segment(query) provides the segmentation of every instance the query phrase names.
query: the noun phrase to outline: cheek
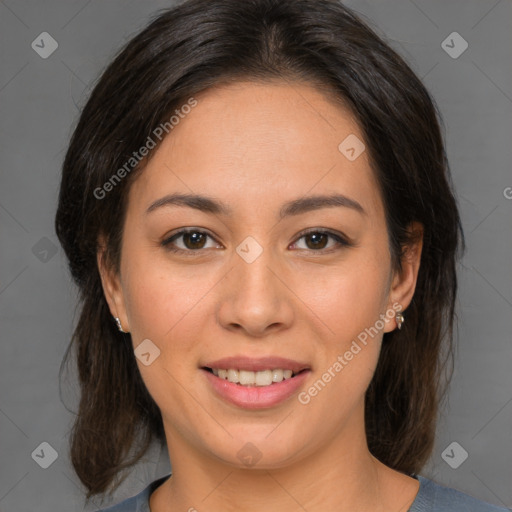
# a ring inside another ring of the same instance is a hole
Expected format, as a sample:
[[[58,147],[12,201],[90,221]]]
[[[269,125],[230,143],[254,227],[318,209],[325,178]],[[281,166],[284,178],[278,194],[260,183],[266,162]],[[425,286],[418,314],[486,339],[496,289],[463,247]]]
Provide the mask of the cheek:
[[[137,249],[136,244],[130,244],[134,249],[129,252],[130,242],[128,238],[125,254],[130,254],[122,260],[123,289],[127,313],[130,323],[130,327],[134,341],[141,340],[147,338],[163,341],[169,337],[171,333],[184,328],[189,321],[190,312],[195,312],[196,308],[201,305],[201,301],[216,282],[211,273],[201,272],[198,266],[191,265],[187,266],[171,265],[168,257],[161,248],[147,248]]]
[[[310,274],[309,285],[303,283],[299,293],[316,317],[322,321],[318,323],[323,334],[323,356],[318,369],[321,382],[328,382],[329,390],[317,404],[323,403],[327,407],[332,399],[340,404],[340,415],[344,409],[341,405],[351,407],[364,393],[373,375],[379,356],[382,336],[383,322],[380,318],[386,307],[389,276],[385,258],[369,251],[367,255],[360,253],[355,257],[348,258],[344,263],[323,276]]]
[[[348,259],[340,265],[327,270],[323,269],[309,269],[301,275],[308,275],[308,280],[298,279],[294,289],[307,306],[309,311],[323,321],[326,332],[345,342],[358,334],[361,330],[374,324],[387,305],[388,284],[389,276],[387,266],[371,255],[366,257],[361,253]]]
[[[190,270],[185,274],[177,268],[170,269],[163,261],[147,255],[132,255],[125,265],[125,288],[126,306],[134,349],[144,340],[148,339],[155,344],[159,351],[158,355],[151,364],[147,366],[137,359],[137,363],[143,380],[149,392],[164,414],[174,410],[183,411],[184,418],[189,410],[187,403],[190,397],[183,387],[193,389],[193,383],[190,379],[196,372],[196,352],[202,336],[197,332],[204,322],[205,309],[207,302],[203,300],[216,281],[205,276],[199,277],[197,270]],[[188,421],[194,421],[191,416]]]

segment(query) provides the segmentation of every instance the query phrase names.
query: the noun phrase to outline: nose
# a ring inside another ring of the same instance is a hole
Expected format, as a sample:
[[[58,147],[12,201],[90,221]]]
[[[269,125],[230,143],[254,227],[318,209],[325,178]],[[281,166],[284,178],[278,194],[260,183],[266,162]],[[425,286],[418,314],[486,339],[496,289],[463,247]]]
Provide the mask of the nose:
[[[253,338],[262,338],[266,336],[288,328],[292,325],[294,316],[293,293],[287,285],[285,271],[273,258],[270,250],[263,250],[262,254],[254,261],[249,263],[236,256],[235,265],[223,281],[223,285],[217,310],[218,321],[225,329],[242,332]]]

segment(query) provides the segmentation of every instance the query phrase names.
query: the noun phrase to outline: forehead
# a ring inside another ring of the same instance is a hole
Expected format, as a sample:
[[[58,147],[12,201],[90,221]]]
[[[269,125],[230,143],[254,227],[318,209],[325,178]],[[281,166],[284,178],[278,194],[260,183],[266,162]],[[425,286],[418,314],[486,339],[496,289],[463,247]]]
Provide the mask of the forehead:
[[[274,82],[267,83],[239,82],[215,87],[194,96],[198,104],[181,118],[158,148],[130,191],[130,202],[142,208],[158,196],[177,190],[185,192],[204,193],[218,197],[229,197],[228,202],[242,206],[248,202],[269,205],[275,200],[283,201],[284,197],[337,191],[350,195],[370,208],[379,208],[380,200],[367,152],[363,151],[355,160],[351,160],[339,149],[344,140],[363,143],[364,137],[353,114],[339,102],[334,101],[312,86],[298,83]]]

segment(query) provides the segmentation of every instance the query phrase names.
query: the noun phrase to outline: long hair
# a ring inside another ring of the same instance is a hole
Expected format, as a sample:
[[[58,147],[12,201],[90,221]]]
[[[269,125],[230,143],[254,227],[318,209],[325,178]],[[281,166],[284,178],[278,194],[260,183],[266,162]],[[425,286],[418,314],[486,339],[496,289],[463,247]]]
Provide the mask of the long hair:
[[[130,336],[117,331],[104,296],[97,263],[99,236],[106,237],[106,260],[118,272],[128,188],[155,150],[110,186],[108,194],[101,192],[112,177],[168,118],[194,95],[217,84],[240,80],[279,80],[308,83],[327,91],[352,111],[361,128],[370,160],[383,200],[393,265],[399,269],[401,258],[411,240],[407,228],[414,220],[424,227],[423,251],[416,289],[402,329],[385,334],[378,365],[365,397],[365,426],[370,452],[386,465],[404,473],[418,473],[433,449],[438,407],[451,375],[454,311],[457,286],[456,260],[463,243],[462,228],[450,177],[437,108],[428,91],[406,63],[367,24],[341,3],[331,0],[190,0],[160,13],[120,51],[100,77],[82,111],[64,159],[55,228],[68,259],[71,275],[80,292],[80,315],[60,371],[73,353],[78,369],[81,397],[70,441],[71,462],[87,490],[87,498],[117,488],[120,473],[140,460],[153,440],[165,441],[161,413],[146,389],[135,361]]]

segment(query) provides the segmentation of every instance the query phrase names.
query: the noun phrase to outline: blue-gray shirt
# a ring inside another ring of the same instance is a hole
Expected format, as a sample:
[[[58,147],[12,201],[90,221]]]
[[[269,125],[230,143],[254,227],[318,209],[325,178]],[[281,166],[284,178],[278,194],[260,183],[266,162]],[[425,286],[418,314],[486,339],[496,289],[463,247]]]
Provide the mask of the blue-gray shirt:
[[[420,485],[418,493],[408,512],[510,512],[509,509],[499,507],[485,503],[470,496],[454,489],[442,486],[427,478],[417,475],[412,476],[420,481]],[[171,476],[169,474],[154,481],[138,494],[114,506],[102,510],[101,512],[150,512],[149,503],[149,499],[152,492],[161,484]]]

